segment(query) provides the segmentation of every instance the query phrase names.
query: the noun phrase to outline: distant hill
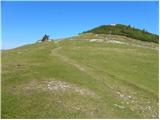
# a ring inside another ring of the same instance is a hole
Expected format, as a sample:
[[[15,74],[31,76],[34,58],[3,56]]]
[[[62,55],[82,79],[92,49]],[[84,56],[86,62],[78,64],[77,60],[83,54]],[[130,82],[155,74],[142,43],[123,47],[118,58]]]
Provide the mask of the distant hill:
[[[147,32],[145,29],[141,30],[130,26],[131,25],[126,26],[128,25],[116,24],[113,24],[109,25],[103,25],[87,31],[83,33],[88,33],[103,34],[121,35],[129,37],[140,40],[145,41],[159,43],[159,36],[155,34]]]

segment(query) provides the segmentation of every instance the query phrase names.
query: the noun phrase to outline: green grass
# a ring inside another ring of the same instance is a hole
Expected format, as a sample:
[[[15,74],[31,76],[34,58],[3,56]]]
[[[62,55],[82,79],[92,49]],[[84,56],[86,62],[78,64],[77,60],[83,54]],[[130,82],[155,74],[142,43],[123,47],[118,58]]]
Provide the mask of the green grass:
[[[122,44],[116,44],[101,42],[90,42],[86,40],[66,40],[68,39],[57,42],[53,42],[39,43],[23,46],[15,49],[3,51],[2,56],[2,118],[158,118],[158,51],[154,49],[140,47]],[[50,91],[46,88],[49,81],[56,81],[63,81],[70,85],[76,85],[80,90],[85,89],[94,93],[94,96],[78,93],[73,90],[60,91]],[[83,35],[84,36],[77,36],[81,39],[87,39],[87,36]],[[94,36],[89,35],[90,39]],[[156,45],[153,45],[148,47],[151,47]]]

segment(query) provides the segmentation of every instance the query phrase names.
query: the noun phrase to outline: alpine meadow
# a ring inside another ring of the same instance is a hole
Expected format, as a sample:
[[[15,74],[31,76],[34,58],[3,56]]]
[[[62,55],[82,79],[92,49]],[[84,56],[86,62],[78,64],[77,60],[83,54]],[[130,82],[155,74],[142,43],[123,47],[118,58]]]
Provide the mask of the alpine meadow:
[[[80,31],[79,34],[60,38],[51,38],[49,33],[45,32],[46,33],[42,39],[35,39],[30,45],[29,43],[10,49],[1,50],[1,102],[1,118],[4,119],[158,119],[159,117],[159,66],[159,35],[148,30],[135,27],[131,24],[116,23],[118,24],[100,24],[92,28]],[[34,31],[46,31],[50,28],[44,28],[37,25],[37,28],[32,27],[32,25],[28,25],[30,30],[34,33],[32,30],[37,29]],[[26,28],[20,23],[18,24],[25,28],[20,30],[23,32],[27,32]],[[43,21],[51,19],[44,16],[45,17],[41,17]],[[17,38],[27,35],[18,33]],[[52,24],[58,24],[56,17]],[[67,20],[62,26],[66,24],[70,24]],[[62,13],[58,15],[60,16],[66,15]],[[21,17],[22,21],[27,18]],[[18,31],[18,27],[13,29]],[[45,22],[46,26],[50,23]],[[44,14],[43,12],[36,15]],[[31,21],[32,17],[27,20]],[[71,30],[67,28],[69,32]],[[44,10],[47,9],[48,5]]]

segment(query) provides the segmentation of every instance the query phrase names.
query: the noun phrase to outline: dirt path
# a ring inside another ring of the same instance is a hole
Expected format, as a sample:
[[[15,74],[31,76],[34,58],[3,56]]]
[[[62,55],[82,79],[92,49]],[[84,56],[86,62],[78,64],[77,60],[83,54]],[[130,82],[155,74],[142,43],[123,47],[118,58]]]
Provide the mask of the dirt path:
[[[85,66],[80,65],[78,62],[72,59],[71,59],[68,57],[58,53],[58,50],[62,48],[61,47],[57,41],[56,46],[57,44],[57,48],[56,48],[51,51],[51,55],[54,56],[56,56],[62,60],[63,62],[75,67],[76,68],[80,71],[83,72],[88,75],[95,79],[97,78],[94,77],[93,76],[89,71],[90,68],[89,68]]]

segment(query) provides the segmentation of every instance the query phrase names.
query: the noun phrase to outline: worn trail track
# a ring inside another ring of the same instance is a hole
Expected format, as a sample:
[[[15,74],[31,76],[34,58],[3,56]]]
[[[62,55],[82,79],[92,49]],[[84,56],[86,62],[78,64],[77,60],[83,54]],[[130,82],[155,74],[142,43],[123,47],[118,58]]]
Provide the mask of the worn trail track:
[[[105,88],[107,88],[106,94],[109,94],[116,99],[118,99],[122,101],[124,108],[128,108],[132,111],[137,111],[142,118],[157,118],[158,115],[159,114],[154,111],[156,110],[152,110],[152,105],[149,100],[145,103],[143,100],[143,97],[145,97],[145,95],[143,96],[142,94],[141,99],[142,97],[141,101],[137,99],[135,93],[137,94],[141,94],[143,93],[138,93],[133,89],[131,93],[128,94],[126,91],[122,90],[119,93],[119,89],[118,89],[109,83],[111,82],[109,81],[101,75],[95,75],[95,72],[90,68],[80,64],[76,61],[66,56],[59,53],[58,52],[62,47],[60,46],[58,42],[56,43],[54,43],[58,46],[54,49],[52,49],[51,54],[51,56],[55,56],[58,57],[61,61],[74,67],[80,71],[91,77],[93,79],[97,81],[97,84],[103,84]],[[121,80],[123,87],[125,87],[125,81]],[[135,86],[131,84],[132,83],[126,83],[132,85],[130,86]],[[137,87],[138,86],[136,86],[139,90],[140,88]],[[110,76],[109,72],[108,75]],[[148,114],[148,116],[145,115]],[[119,79],[118,77],[117,79]],[[105,79],[105,83],[104,81]],[[119,109],[121,109],[120,107]],[[142,113],[139,113],[140,112]]]

